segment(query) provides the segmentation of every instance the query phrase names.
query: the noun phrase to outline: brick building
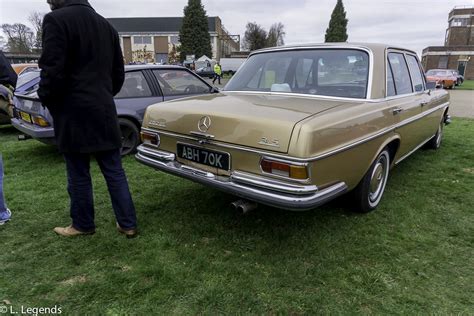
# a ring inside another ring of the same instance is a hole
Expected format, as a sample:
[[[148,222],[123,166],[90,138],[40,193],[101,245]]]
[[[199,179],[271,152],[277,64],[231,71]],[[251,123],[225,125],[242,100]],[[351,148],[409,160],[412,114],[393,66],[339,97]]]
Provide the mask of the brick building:
[[[457,69],[460,74],[464,75],[465,79],[474,79],[474,34],[473,30],[474,22],[474,7],[464,7],[456,7],[449,13],[448,20],[448,27],[446,31],[444,46],[431,46],[424,49],[422,55],[422,62],[425,70],[434,69]]]
[[[119,33],[122,50],[125,58],[126,63],[135,61],[144,62],[168,62],[169,55],[175,47],[179,46],[179,33],[182,23],[183,17],[147,17],[145,18],[109,18],[108,20],[115,28]],[[219,17],[208,17],[209,32],[211,37],[212,58],[217,60],[231,54],[232,52],[240,50],[240,36],[230,34],[224,27]],[[202,56],[196,56],[197,59]]]

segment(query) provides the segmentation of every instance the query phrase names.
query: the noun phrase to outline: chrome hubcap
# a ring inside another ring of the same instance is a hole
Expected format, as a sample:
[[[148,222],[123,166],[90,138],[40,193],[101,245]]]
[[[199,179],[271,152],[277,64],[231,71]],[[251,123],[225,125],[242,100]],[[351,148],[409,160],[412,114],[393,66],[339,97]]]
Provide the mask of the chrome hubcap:
[[[382,154],[376,163],[374,168],[372,172],[369,189],[369,200],[370,204],[377,204],[381,197],[383,193],[387,178],[389,165],[388,164],[388,157],[386,154]]]
[[[439,126],[437,134],[436,143],[436,144],[438,148],[440,144],[442,139],[443,133],[443,122],[441,122]]]

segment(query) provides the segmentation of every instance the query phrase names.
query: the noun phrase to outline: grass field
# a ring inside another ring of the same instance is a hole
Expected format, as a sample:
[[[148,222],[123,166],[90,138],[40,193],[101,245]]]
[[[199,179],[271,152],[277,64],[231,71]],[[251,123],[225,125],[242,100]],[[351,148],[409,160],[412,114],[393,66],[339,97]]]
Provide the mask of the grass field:
[[[474,90],[474,80],[465,80],[461,86],[458,86],[454,89],[465,90]]]
[[[344,208],[347,202],[343,198],[310,212],[297,213],[262,207],[246,216],[239,216],[228,207],[233,197],[178,178],[156,172],[128,157],[124,160],[140,222],[140,236],[134,239],[126,239],[116,232],[113,214],[104,181],[99,174],[97,165],[93,163],[97,232],[94,236],[69,239],[59,238],[51,231],[54,226],[70,224],[63,158],[53,148],[35,141],[17,142],[14,128],[0,126],[0,150],[3,154],[6,173],[5,194],[13,215],[12,221],[0,227],[0,303],[10,304],[15,312],[22,308],[60,306],[64,315],[122,315],[271,314],[474,314],[474,120],[457,119],[446,128],[445,139],[440,151],[420,150],[393,170],[382,203],[376,211],[365,215],[351,213]]]

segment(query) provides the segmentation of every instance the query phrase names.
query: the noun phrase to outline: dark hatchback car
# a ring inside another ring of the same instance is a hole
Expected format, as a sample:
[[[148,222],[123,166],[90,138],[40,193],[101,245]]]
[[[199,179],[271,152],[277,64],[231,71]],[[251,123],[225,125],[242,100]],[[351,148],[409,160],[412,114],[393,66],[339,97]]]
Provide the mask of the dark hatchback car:
[[[122,135],[122,156],[134,152],[140,141],[140,129],[145,111],[149,105],[179,98],[197,95],[215,93],[219,91],[207,83],[188,69],[178,66],[143,65],[125,66],[125,80],[121,91],[114,97]],[[27,136],[49,144],[55,144],[53,120],[47,109],[43,107],[37,96],[39,77],[39,71],[28,73],[28,77],[21,81],[21,85],[17,85],[17,90],[15,94],[15,100],[14,117],[11,122],[13,126]]]

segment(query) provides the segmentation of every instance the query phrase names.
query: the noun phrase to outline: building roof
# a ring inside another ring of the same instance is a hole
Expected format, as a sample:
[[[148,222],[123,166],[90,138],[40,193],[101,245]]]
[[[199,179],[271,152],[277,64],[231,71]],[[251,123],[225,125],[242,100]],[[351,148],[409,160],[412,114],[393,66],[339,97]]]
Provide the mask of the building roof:
[[[119,33],[172,33],[179,32],[181,28],[182,24],[183,17],[136,17],[132,18],[108,18],[108,20],[114,27]],[[208,17],[209,32],[216,32],[216,21],[217,17]]]

